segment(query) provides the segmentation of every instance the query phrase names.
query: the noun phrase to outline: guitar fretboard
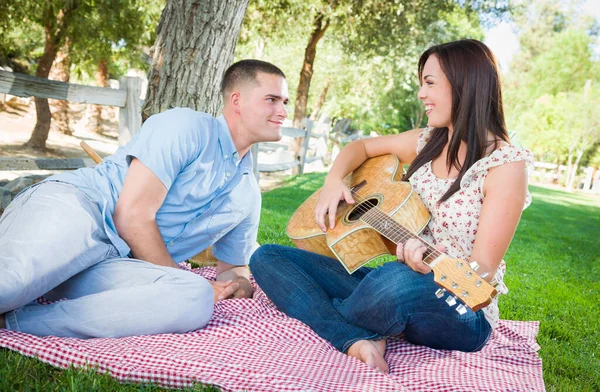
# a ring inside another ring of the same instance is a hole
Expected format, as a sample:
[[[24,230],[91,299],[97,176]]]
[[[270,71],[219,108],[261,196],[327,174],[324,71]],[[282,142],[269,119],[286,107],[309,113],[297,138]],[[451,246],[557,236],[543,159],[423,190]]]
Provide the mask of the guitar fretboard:
[[[428,265],[442,255],[441,253],[430,244],[411,232],[390,216],[377,207],[373,206],[363,213],[360,219],[384,236],[396,244],[403,244],[410,239],[416,239],[422,242],[427,248],[424,254],[423,261]]]

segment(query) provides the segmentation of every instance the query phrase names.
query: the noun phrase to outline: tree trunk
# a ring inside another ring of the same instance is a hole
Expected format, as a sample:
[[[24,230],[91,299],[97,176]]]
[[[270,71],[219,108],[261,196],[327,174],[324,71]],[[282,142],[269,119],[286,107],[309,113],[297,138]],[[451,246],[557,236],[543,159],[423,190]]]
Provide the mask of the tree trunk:
[[[86,126],[90,131],[100,134],[104,132],[102,125],[102,105],[89,105],[87,113],[88,120]],[[101,59],[97,65],[97,69],[95,74],[96,84],[100,87],[108,87],[108,65],[106,59]]]
[[[224,72],[232,62],[239,33],[249,0],[167,0],[157,30],[157,38],[153,49],[152,66],[149,74],[147,95],[142,112],[142,121],[151,115],[175,107],[187,107],[213,115],[217,115],[221,107],[220,84]]]
[[[331,79],[329,78],[326,83],[324,88],[323,89],[318,101],[314,108],[312,114],[311,112],[310,120],[315,121],[316,121],[317,118],[322,107],[326,100],[327,94],[331,83]]]
[[[300,128],[303,119],[305,118],[310,85],[312,77],[314,60],[316,56],[316,47],[318,42],[323,36],[329,26],[330,21],[328,17],[324,23],[325,14],[320,13],[315,20],[314,27],[305,50],[305,54],[299,82],[297,90],[294,112],[293,127]],[[305,138],[295,138],[290,142],[289,147],[293,155],[299,160],[301,148]],[[298,168],[294,168],[291,174],[299,174]]]
[[[55,16],[48,11],[45,26],[45,43],[44,52],[38,63],[35,76],[42,78],[48,78],[51,67],[56,57],[59,45],[65,37],[67,23],[70,16],[76,7],[76,2],[67,2],[71,5],[63,11],[61,8]],[[31,136],[26,145],[35,149],[45,150],[51,121],[51,114],[47,98],[35,98],[37,121]]]
[[[571,176],[572,170],[573,152],[572,148],[569,148],[568,152],[567,169],[564,185],[565,187],[569,184]]]
[[[70,80],[70,70],[71,62],[69,50],[69,40],[67,36],[64,44],[57,54],[49,75],[49,79],[60,81],[68,83]],[[52,121],[51,126],[54,131],[58,131],[67,135],[72,135],[74,131],[70,128],[69,115],[69,102],[66,100],[51,100],[50,104],[52,108]]]
[[[572,191],[574,188],[574,184],[580,162],[583,155],[585,151],[581,149],[577,150],[577,155],[571,172],[570,175],[569,181],[567,185],[567,191]]]
[[[293,126],[298,127],[305,116],[310,85],[313,73],[313,66],[316,55],[316,48],[317,44],[324,34],[329,26],[330,21],[328,17],[324,22],[325,17],[324,13],[320,13],[315,20],[314,27],[305,50],[304,60],[300,76],[295,104]]]

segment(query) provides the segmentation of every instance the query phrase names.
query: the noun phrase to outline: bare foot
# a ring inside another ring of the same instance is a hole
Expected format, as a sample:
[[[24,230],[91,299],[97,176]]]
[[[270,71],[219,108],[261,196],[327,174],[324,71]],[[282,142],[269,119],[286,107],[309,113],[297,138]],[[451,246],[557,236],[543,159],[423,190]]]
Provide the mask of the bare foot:
[[[6,328],[5,315],[6,314],[0,314],[0,328]]]
[[[347,355],[357,358],[372,368],[381,372],[388,374],[389,372],[389,367],[384,358],[386,344],[385,340],[374,341],[368,340],[360,340],[351,345],[347,351]]]

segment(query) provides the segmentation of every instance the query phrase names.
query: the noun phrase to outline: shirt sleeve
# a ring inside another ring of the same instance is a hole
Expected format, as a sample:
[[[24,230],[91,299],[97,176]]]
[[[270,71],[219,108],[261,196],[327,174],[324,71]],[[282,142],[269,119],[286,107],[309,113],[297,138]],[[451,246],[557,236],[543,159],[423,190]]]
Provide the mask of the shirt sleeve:
[[[260,217],[260,209],[261,205],[260,200],[249,215],[230,231],[213,244],[213,253],[217,259],[229,264],[236,266],[248,265],[251,256],[258,247],[257,238],[258,229]]]
[[[179,173],[199,156],[202,145],[202,132],[203,124],[202,117],[196,112],[190,109],[176,108],[152,116],[143,124],[139,134],[127,145],[127,163],[131,164],[131,160],[135,157],[155,174],[165,186],[168,191]]]

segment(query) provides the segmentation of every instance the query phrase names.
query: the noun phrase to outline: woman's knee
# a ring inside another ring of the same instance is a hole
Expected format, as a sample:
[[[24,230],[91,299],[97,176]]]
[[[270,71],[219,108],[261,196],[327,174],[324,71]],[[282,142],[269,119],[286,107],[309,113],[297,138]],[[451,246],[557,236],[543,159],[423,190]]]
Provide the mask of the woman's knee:
[[[249,264],[250,271],[255,277],[263,274],[269,270],[273,268],[273,264],[280,263],[282,258],[281,251],[284,247],[280,245],[272,244],[267,244],[261,246],[255,251],[251,257]]]

